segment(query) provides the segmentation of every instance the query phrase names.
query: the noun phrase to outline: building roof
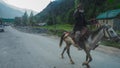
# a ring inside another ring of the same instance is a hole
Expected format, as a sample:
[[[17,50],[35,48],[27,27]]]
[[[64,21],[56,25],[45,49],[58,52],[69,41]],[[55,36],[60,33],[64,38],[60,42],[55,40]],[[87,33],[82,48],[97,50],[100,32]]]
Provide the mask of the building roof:
[[[2,22],[14,22],[14,19],[8,19],[2,18]]]
[[[108,19],[117,17],[120,13],[120,9],[115,9],[117,10],[113,10],[107,11],[98,15],[96,18],[97,19]]]

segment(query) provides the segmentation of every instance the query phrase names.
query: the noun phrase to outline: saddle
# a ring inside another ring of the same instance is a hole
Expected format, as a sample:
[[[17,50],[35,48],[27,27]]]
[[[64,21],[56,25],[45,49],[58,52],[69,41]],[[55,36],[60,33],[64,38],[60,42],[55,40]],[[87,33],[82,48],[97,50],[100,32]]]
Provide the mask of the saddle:
[[[75,33],[73,32],[64,32],[65,36],[64,37],[65,39],[68,35],[69,36],[73,39],[74,42],[79,42],[81,40],[86,39],[89,33],[89,32],[87,28],[84,28],[84,29],[80,31],[76,31]]]
[[[83,41],[87,38],[88,32],[88,28],[84,27],[81,31],[76,31],[74,36],[76,37],[74,38],[79,38],[78,42],[79,41]]]

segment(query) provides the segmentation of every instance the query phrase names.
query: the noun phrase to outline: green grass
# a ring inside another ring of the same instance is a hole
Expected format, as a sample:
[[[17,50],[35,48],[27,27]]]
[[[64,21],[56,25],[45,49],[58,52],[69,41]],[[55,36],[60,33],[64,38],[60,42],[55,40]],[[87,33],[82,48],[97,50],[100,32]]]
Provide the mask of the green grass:
[[[119,35],[120,35],[120,31],[116,31]]]
[[[33,26],[33,28],[44,28],[49,30],[50,31],[49,34],[51,34],[61,36],[63,32],[68,31],[72,31],[73,26],[69,24],[57,24],[55,25],[40,26]]]
[[[62,30],[71,31],[72,29],[72,25],[66,24],[55,24],[57,25],[46,26],[42,26],[42,28],[46,28],[50,30]]]
[[[119,43],[112,41],[108,40],[106,41],[102,41],[101,44],[107,46],[118,48],[120,49],[120,43]]]

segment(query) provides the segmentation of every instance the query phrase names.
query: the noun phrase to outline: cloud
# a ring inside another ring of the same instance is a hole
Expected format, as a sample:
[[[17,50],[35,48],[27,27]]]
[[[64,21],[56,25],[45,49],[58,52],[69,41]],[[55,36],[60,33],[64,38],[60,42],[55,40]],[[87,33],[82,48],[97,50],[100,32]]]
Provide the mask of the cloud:
[[[4,0],[5,2],[9,4],[20,8],[31,9],[38,12],[42,11],[50,2],[51,1],[55,1],[53,0]]]

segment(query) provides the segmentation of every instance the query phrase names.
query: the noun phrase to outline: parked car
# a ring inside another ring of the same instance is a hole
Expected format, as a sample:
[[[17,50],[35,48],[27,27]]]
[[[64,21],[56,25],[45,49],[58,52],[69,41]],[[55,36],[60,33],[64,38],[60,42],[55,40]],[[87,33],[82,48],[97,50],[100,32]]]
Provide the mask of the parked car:
[[[4,32],[4,25],[0,25],[0,32]]]

